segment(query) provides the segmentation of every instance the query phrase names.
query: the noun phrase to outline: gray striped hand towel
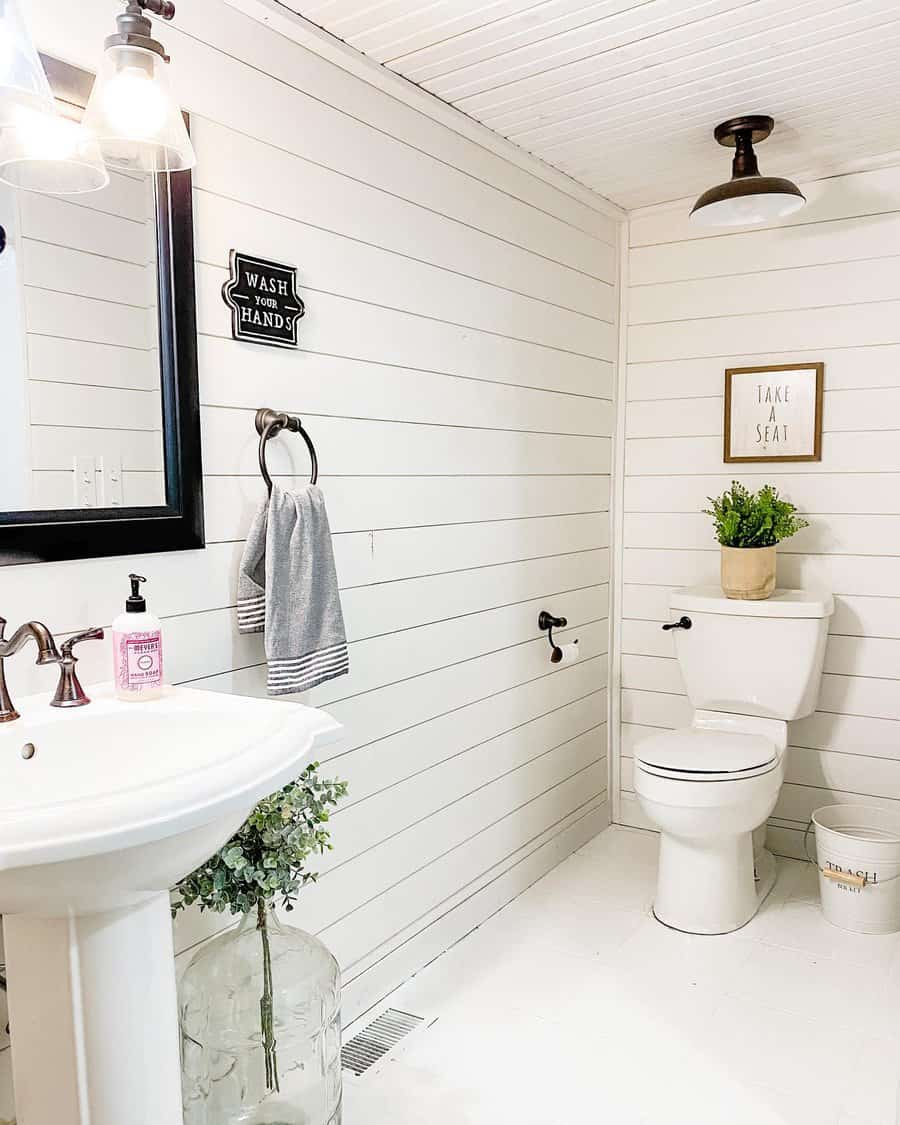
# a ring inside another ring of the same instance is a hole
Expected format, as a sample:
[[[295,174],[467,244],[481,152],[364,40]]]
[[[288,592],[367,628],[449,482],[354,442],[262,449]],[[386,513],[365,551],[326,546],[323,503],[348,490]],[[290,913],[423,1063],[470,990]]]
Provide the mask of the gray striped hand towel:
[[[239,633],[263,632],[268,669],[267,688],[269,696],[305,691],[349,671],[349,659],[329,525],[322,490],[310,484],[295,492],[284,491],[275,483],[270,498],[256,513],[244,550],[239,573],[237,608]]]

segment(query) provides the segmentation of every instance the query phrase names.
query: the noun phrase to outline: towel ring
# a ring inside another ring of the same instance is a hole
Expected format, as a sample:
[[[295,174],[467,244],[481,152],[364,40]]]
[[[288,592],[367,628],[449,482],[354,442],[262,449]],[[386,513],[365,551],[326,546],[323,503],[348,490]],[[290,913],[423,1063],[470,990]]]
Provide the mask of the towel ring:
[[[260,408],[255,414],[255,427],[260,436],[258,457],[260,472],[271,496],[273,483],[267,468],[265,452],[268,440],[284,429],[297,433],[302,437],[309,451],[311,462],[311,471],[310,484],[316,484],[318,475],[318,463],[316,451],[310,436],[303,427],[300,418],[283,412],[277,412],[268,408]]]

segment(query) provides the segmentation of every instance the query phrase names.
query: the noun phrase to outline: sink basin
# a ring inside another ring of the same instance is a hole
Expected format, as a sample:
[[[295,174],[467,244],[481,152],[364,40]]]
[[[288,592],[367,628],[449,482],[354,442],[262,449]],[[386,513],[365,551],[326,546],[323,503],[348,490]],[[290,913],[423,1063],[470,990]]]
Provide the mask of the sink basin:
[[[169,887],[220,847],[244,820],[257,800],[295,778],[324,744],[337,738],[341,726],[324,713],[300,705],[171,687],[160,700],[143,703],[119,702],[109,686],[89,688],[90,706],[70,710],[50,709],[48,696],[16,701],[22,718],[0,727],[0,909],[4,924],[18,1125],[181,1125],[181,1108]]]
[[[296,705],[180,688],[167,688],[162,699],[148,703],[118,702],[110,687],[90,688],[91,706],[68,710],[49,708],[49,697],[32,697],[17,704],[22,719],[0,726],[0,912],[82,913],[134,903],[148,891],[165,891],[218,848],[240,824],[258,799],[292,780],[314,756],[314,749],[338,735],[340,725],[322,712]],[[32,757],[22,757],[27,743],[35,747]]]

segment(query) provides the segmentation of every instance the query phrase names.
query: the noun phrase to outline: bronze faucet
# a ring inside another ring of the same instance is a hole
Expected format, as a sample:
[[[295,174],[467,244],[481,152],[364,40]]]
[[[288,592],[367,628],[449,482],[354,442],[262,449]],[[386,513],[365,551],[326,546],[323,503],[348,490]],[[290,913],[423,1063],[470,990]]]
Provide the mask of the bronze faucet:
[[[0,616],[0,723],[14,720],[20,717],[10,698],[5,675],[5,659],[19,651],[29,639],[34,639],[38,649],[36,664],[41,665],[60,662],[60,656],[51,633],[44,624],[34,621],[24,624],[18,628],[9,640],[3,639],[7,621]]]

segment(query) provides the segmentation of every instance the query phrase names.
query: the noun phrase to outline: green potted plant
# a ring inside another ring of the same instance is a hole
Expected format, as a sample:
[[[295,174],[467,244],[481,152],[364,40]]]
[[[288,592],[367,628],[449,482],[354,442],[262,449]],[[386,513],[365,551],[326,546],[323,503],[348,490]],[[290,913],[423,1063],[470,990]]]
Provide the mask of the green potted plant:
[[[241,916],[240,924],[201,946],[179,981],[179,1015],[182,1043],[184,1125],[322,1125],[340,1119],[341,1085],[340,1050],[340,973],[334,957],[317,938],[283,922],[275,912],[276,899],[285,912],[293,910],[300,889],[317,876],[305,867],[309,856],[332,848],[326,824],[330,810],[347,792],[346,782],[320,779],[314,762],[293,782],[258,803],[244,824],[216,854],[177,884],[172,914],[196,904],[203,909]]]
[[[712,508],[703,512],[713,517],[716,537],[721,546],[721,586],[727,598],[746,600],[762,600],[771,596],[776,586],[776,544],[808,525],[807,521],[798,516],[794,504],[779,497],[777,489],[767,483],[757,492],[751,492],[738,481],[733,481],[732,486],[717,498],[709,497]]]

